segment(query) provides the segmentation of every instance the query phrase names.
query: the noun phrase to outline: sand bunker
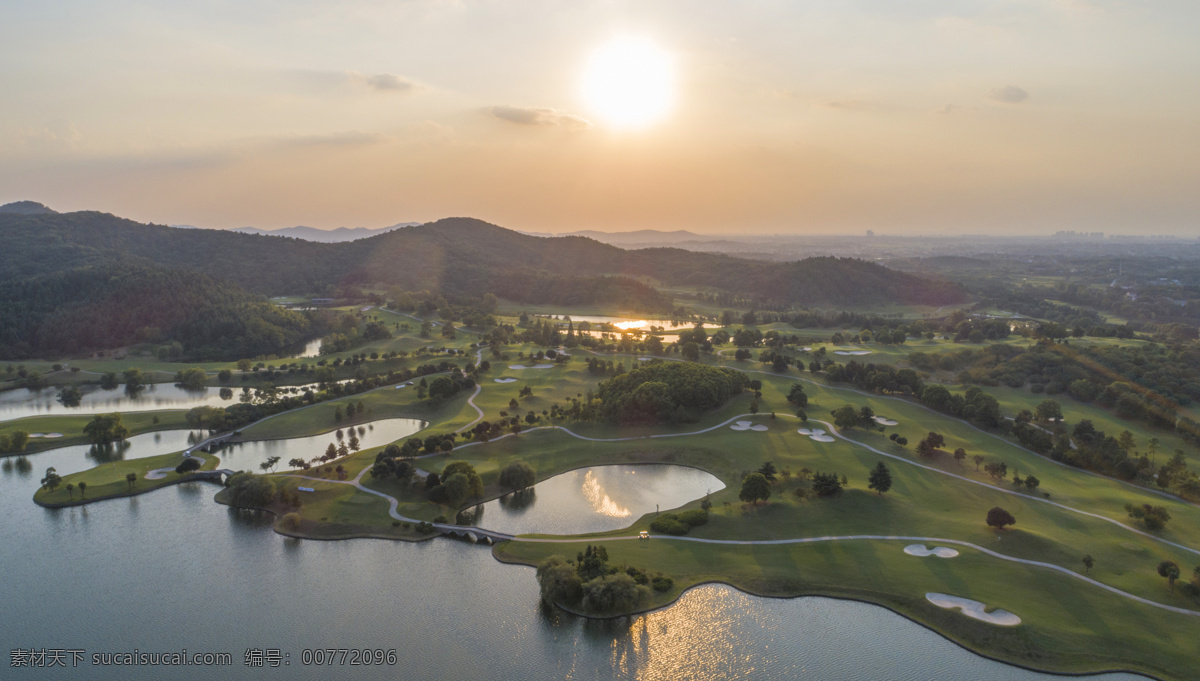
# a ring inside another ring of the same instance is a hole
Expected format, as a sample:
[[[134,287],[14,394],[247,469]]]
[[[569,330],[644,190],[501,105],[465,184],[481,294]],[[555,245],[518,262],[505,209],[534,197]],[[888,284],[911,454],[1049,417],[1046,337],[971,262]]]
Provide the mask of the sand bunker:
[[[804,428],[801,428],[796,431],[800,434],[808,436],[812,434],[812,431],[808,429]]]
[[[27,436],[30,438],[60,438],[64,436],[60,433],[31,433]]]
[[[880,416],[876,416],[872,419],[878,424],[884,426],[894,426],[899,425],[897,421],[888,419]]]
[[[841,355],[852,355],[856,356],[872,354],[872,351],[861,350],[855,351],[840,351],[834,351],[834,354]]]
[[[804,347],[803,346],[802,351],[806,352],[810,352],[814,349],[811,347]]]
[[[552,364],[539,364],[532,366],[527,366],[519,364],[509,365],[509,368],[514,370],[529,369],[549,369],[555,366]]]
[[[990,613],[985,611],[986,605],[980,602],[950,595],[935,593],[927,593],[925,598],[935,605],[946,609],[958,608],[967,616],[985,622],[1001,626],[1015,626],[1021,624],[1021,619],[1017,615],[1001,609],[997,609]]]
[[[768,427],[763,425],[753,425],[751,421],[737,421],[734,425],[730,426],[731,430],[740,431],[759,431],[759,432],[768,430]]]
[[[638,357],[637,360],[640,361],[650,361],[655,358],[649,357]]]
[[[835,438],[827,434],[825,430],[821,429],[812,429],[809,435],[811,440],[819,442],[834,442]]]
[[[499,383],[505,384],[514,382],[518,379],[505,377],[506,378],[498,378],[494,379],[494,382]]]
[[[946,547],[935,547],[932,549],[927,549],[925,545],[921,544],[915,544],[904,547],[904,552],[909,555],[921,557],[935,556],[941,558],[951,558],[956,557],[960,554],[957,550]]]

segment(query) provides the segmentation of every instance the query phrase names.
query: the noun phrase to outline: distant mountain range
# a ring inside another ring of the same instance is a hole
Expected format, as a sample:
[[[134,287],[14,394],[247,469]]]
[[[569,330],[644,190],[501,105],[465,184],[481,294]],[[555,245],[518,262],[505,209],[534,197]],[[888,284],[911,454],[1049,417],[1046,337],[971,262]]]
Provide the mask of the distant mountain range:
[[[389,226],[375,229],[358,227],[354,228],[342,227],[330,230],[299,226],[269,230],[247,227],[236,228],[228,231],[249,234],[256,234],[270,236],[299,238],[308,241],[327,243],[347,242],[367,238],[399,229],[422,224],[418,222],[404,222]],[[183,224],[177,227],[188,227]]]
[[[819,257],[790,262],[753,261],[722,254],[653,247],[627,250],[583,236],[534,237],[471,218],[452,218],[406,227],[396,225],[368,238],[325,244],[302,238],[279,239],[240,230],[181,229],[135,222],[100,212],[55,213],[43,207],[35,213],[0,212],[0,357],[20,357],[49,352],[71,353],[138,342],[180,340],[189,357],[250,356],[272,352],[313,333],[312,323],[269,304],[262,296],[290,294],[328,294],[359,287],[438,292],[451,301],[470,300],[488,293],[520,303],[564,306],[614,304],[631,311],[671,311],[673,298],[649,284],[723,292],[772,310],[797,305],[826,308],[900,303],[942,305],[966,300],[959,286],[852,258]],[[333,230],[350,236],[372,231]]]

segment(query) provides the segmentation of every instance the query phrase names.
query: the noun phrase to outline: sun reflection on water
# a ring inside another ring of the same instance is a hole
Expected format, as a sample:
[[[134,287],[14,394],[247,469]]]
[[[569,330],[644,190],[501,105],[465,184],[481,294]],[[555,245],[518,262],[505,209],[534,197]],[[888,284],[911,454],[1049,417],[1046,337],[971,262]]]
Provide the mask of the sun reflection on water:
[[[605,493],[594,473],[589,470],[586,474],[582,488],[582,492],[597,513],[610,517],[621,518],[631,516],[629,509],[619,505]]]

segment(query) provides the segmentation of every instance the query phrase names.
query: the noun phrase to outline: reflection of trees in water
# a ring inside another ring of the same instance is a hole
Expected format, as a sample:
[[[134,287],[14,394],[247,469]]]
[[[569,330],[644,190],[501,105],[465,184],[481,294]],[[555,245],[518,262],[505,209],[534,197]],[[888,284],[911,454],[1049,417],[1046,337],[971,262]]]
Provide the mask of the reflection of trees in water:
[[[499,498],[500,506],[512,515],[521,515],[535,504],[536,500],[536,493],[534,488],[530,487]]]
[[[478,526],[483,519],[484,511],[484,507],[481,503],[471,509],[461,511],[457,514],[456,521],[456,525],[469,525]]]
[[[119,442],[92,445],[87,452],[87,457],[98,463],[109,463],[124,460],[126,452],[132,445],[127,441],[117,441]]]
[[[273,527],[274,521],[274,514],[263,510],[229,507],[227,512],[231,525],[238,528],[257,529]]]
[[[17,458],[15,467],[18,473],[23,476],[27,476],[32,472],[33,468],[32,464],[25,455]]]
[[[4,474],[11,474],[14,469],[14,465],[12,459],[6,457],[3,462],[2,466]]]

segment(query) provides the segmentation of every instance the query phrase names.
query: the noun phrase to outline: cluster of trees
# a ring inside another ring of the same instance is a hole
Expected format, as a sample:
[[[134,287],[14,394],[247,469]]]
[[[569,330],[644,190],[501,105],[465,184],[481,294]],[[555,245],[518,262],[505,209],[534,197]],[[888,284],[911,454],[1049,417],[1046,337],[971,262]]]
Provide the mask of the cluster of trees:
[[[545,603],[561,605],[595,614],[609,614],[628,613],[647,601],[654,591],[665,592],[673,588],[673,579],[659,573],[650,573],[630,566],[610,564],[606,549],[602,546],[589,545],[572,560],[560,555],[552,555],[539,564],[536,573],[542,599]]]
[[[303,502],[297,490],[291,488],[285,480],[258,475],[245,471],[239,471],[228,478],[224,492],[225,498],[232,506],[248,508],[262,509],[276,504],[292,509],[300,508]]]
[[[744,373],[731,369],[692,363],[652,361],[600,383],[597,393],[600,404],[598,415],[601,420],[618,425],[649,424],[672,422],[695,422],[702,412],[716,407],[750,387],[750,381]]]
[[[993,396],[986,393],[976,386],[971,386],[963,394],[951,393],[944,385],[928,384],[920,393],[920,401],[929,408],[990,428],[995,428],[1001,425],[1002,419],[998,400]]]
[[[273,353],[311,337],[315,325],[305,313],[285,310],[229,282],[223,282],[201,272],[113,261],[89,267],[49,271],[28,279],[12,279],[0,286],[0,356],[21,357],[50,354],[76,354],[114,347],[151,343],[178,343],[178,356],[196,359],[227,359]]]
[[[125,440],[129,434],[129,429],[123,424],[120,412],[106,415],[97,415],[82,428],[84,434],[92,444],[99,445]]]
[[[822,369],[831,382],[849,383],[864,390],[885,394],[919,395],[925,387],[915,370],[909,369],[896,369],[890,365],[869,363],[865,364],[852,360],[843,365],[831,362],[823,364],[814,361],[809,365],[814,374]]]
[[[0,453],[18,453],[24,451],[29,441],[29,433],[22,430],[15,430],[8,433],[0,433]]]

